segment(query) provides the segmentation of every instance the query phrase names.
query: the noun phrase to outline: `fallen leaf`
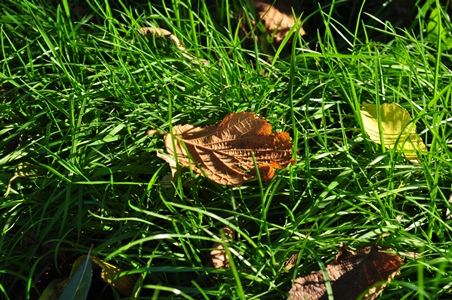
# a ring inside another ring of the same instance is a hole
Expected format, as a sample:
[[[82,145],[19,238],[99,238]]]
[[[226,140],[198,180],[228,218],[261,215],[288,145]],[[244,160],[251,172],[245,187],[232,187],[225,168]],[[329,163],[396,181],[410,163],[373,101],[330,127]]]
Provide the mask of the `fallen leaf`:
[[[382,248],[375,246],[366,246],[360,248],[355,252],[346,249],[344,243],[341,243],[339,252],[332,263],[328,264],[325,270],[332,288],[333,294],[335,300],[355,300],[362,294],[366,292],[362,299],[371,300],[376,298],[381,292],[392,278],[397,275],[402,264],[401,258],[397,255],[378,252]],[[293,286],[289,292],[289,300],[305,300],[328,299],[327,289],[322,271],[316,271],[307,276],[295,279]]]
[[[132,295],[135,285],[138,279],[138,275],[125,275],[116,278],[116,276],[126,270],[109,263],[103,261],[95,257],[91,257],[91,260],[97,265],[102,268],[101,274],[101,278],[110,285],[114,287],[124,296],[129,297]]]
[[[257,16],[262,22],[267,31],[273,38],[276,42],[280,43],[286,36],[289,33],[290,29],[296,25],[296,22],[293,16],[292,12],[292,8],[287,3],[280,1],[276,2],[272,0],[254,0],[255,7]],[[306,35],[304,30],[301,26],[298,31],[298,33],[301,36]]]
[[[212,247],[214,250],[211,251],[210,254],[212,261],[213,266],[216,268],[228,268],[230,267],[229,262],[229,258],[227,255],[226,251],[224,249],[224,243],[230,242],[230,241],[235,239],[235,234],[233,230],[228,226],[224,226],[222,229],[224,236],[223,242],[215,242]]]
[[[219,184],[238,186],[249,180],[257,178],[253,157],[254,155],[258,168],[259,175],[263,181],[269,181],[274,177],[274,168],[283,168],[294,162],[292,158],[292,143],[287,132],[278,132],[272,133],[272,126],[263,119],[256,117],[254,113],[243,112],[238,114],[233,113],[225,117],[219,126],[195,127],[191,125],[180,125],[174,126],[171,133],[166,134],[164,138],[166,149],[170,156],[168,160],[173,157],[177,158],[178,163]]]
[[[390,149],[396,147],[397,151],[402,151],[407,159],[414,164],[419,164],[417,152],[424,152],[428,151],[426,146],[416,132],[416,126],[410,121],[412,120],[407,110],[395,103],[385,103],[379,106],[382,133],[379,129],[378,113],[376,104],[372,104],[364,103],[361,109],[361,114],[365,130],[373,142],[381,144],[381,137],[383,138],[384,146]]]

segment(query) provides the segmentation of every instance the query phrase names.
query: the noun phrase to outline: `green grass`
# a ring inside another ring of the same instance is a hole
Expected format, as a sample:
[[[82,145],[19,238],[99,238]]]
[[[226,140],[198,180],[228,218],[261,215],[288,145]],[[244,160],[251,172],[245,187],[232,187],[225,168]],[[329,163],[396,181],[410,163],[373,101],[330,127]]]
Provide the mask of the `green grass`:
[[[0,29],[0,191],[4,191],[20,162],[41,166],[46,176],[15,179],[9,196],[1,198],[0,289],[1,299],[35,299],[52,279],[68,277],[72,262],[93,247],[93,255],[142,276],[137,287],[142,299],[286,299],[293,278],[307,275],[333,260],[341,242],[346,242],[352,249],[379,241],[379,245],[390,247],[406,259],[400,275],[387,286],[380,299],[446,299],[452,297],[451,221],[446,218],[452,182],[452,140],[451,56],[439,39],[425,32],[429,8],[424,4],[414,24],[419,32],[397,29],[373,16],[382,26],[373,29],[356,20],[354,29],[348,29],[334,20],[334,5],[315,15],[323,19],[325,29],[316,37],[297,38],[274,58],[262,52],[258,42],[248,49],[229,14],[249,7],[239,1],[170,1],[139,5],[123,2],[92,1],[76,10],[63,0],[59,6],[43,1],[8,1],[1,2]],[[220,186],[185,169],[171,187],[161,183],[171,168],[155,154],[165,150],[162,136],[145,134],[148,128],[166,132],[175,124],[209,125],[219,123],[227,113],[249,110],[267,119],[276,130],[291,133],[298,163],[280,171],[270,183],[251,182],[236,188]],[[374,144],[364,133],[359,111],[362,103],[397,102],[408,110],[430,152],[422,155],[420,165],[410,164],[401,154]],[[226,224],[236,230],[236,239],[225,246],[232,263],[229,269],[207,267],[212,244],[222,238],[218,230]],[[147,26],[169,29],[187,47],[186,53],[176,48],[170,40],[140,37],[136,29]],[[89,299],[121,299],[120,293],[95,281],[98,292]],[[292,253],[299,253],[298,266],[285,273],[283,263]],[[386,36],[388,43],[375,41],[369,31]],[[403,252],[418,252],[416,260]]]

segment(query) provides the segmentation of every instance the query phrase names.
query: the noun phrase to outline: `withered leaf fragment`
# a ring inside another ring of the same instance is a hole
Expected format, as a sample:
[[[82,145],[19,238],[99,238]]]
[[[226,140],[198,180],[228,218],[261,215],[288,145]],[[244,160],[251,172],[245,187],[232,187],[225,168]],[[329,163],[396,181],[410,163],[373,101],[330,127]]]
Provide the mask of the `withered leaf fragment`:
[[[285,271],[289,271],[291,269],[296,266],[296,263],[298,259],[299,255],[298,253],[294,253],[288,257],[284,263],[284,267]]]
[[[339,251],[334,261],[326,266],[326,272],[332,287],[333,295],[335,300],[356,300],[362,293],[366,292],[362,299],[371,300],[376,298],[381,292],[392,278],[397,275],[402,264],[401,258],[397,255],[379,252],[382,248],[375,246],[367,246],[359,248],[356,252],[347,250],[344,243],[341,243]],[[316,271],[304,277],[298,278],[294,281],[294,285],[289,292],[289,300],[305,300],[328,299],[328,295],[324,277],[322,271]]]
[[[96,257],[91,257],[91,260],[97,265],[102,268],[101,274],[101,278],[110,285],[114,287],[124,296],[129,297],[132,295],[135,285],[138,279],[138,276],[133,274],[129,275],[125,275],[120,277],[115,277],[119,274],[126,270],[112,264],[106,262]]]
[[[186,51],[186,49],[182,44],[178,38],[169,31],[165,29],[160,28],[146,27],[142,27],[144,28],[140,28],[137,30],[141,35],[153,37],[160,37],[160,38],[164,37],[172,41],[173,41],[177,48],[178,48],[183,51]]]
[[[254,154],[260,176],[263,181],[270,181],[274,176],[274,168],[283,168],[294,162],[292,158],[292,143],[287,132],[278,132],[272,133],[272,126],[263,119],[257,117],[250,112],[228,114],[218,126],[196,127],[192,125],[180,125],[174,126],[171,133],[166,134],[164,139],[167,152],[172,157],[177,157],[178,163],[219,184],[226,185],[238,186],[249,180],[257,177],[252,154]]]
[[[227,255],[226,251],[224,249],[224,244],[219,242],[215,242],[212,247],[215,249],[211,251],[210,254],[212,261],[213,266],[216,268],[228,268],[230,267],[229,262],[229,258]],[[223,226],[222,230],[224,234],[224,242],[228,242],[235,239],[235,234],[233,230],[233,229],[228,226]]]
[[[197,59],[189,54],[187,50],[178,38],[168,30],[160,28],[148,27],[144,27],[137,30],[140,34],[149,38],[165,38],[172,41],[177,48],[182,51],[182,55],[186,58],[193,62],[197,62]],[[208,65],[208,64],[207,60],[203,59],[198,60],[203,64]]]
[[[254,0],[255,10],[256,8],[256,13],[259,18],[263,22],[264,26],[269,34],[273,37],[276,42],[280,43],[286,36],[289,32],[292,27],[296,25],[296,22],[292,14],[292,9],[289,3],[285,3],[288,1],[278,1],[276,2],[272,0]],[[301,36],[306,35],[304,30],[301,26],[298,31],[298,33]]]

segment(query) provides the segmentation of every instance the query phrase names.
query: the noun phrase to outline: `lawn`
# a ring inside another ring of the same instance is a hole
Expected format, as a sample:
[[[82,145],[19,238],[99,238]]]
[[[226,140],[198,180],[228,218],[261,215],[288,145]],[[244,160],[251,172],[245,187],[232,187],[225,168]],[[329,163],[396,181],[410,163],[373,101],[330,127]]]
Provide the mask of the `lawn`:
[[[46,288],[68,278],[75,260],[88,254],[118,270],[115,278],[127,275],[132,283],[125,283],[131,297],[102,280],[100,268],[94,268],[88,299],[286,299],[294,279],[322,269],[334,260],[342,241],[352,250],[368,245],[379,245],[404,259],[399,274],[387,285],[379,299],[452,299],[452,190],[452,55],[452,26],[440,1],[375,1],[362,6],[362,1],[304,1],[312,6],[301,15],[307,35],[297,36],[295,26],[280,44],[273,41],[260,22],[255,31],[245,30],[253,25],[253,8],[244,0],[75,1],[7,0],[0,2],[0,195],[0,204],[2,233],[0,239],[0,299],[59,299],[41,295]],[[226,115],[248,111],[270,122],[274,130],[290,133],[295,163],[278,170],[272,180],[264,183],[258,178],[235,187],[218,184],[184,167],[172,178],[170,164],[156,155],[166,153],[163,135],[177,125],[207,126],[219,124]],[[417,151],[418,162],[410,162],[401,151],[376,144],[366,132],[361,112],[364,104],[396,103],[408,111],[428,151]],[[222,246],[230,265],[226,268],[214,268],[210,255],[215,243]],[[409,2],[406,18],[398,23],[393,5]],[[173,35],[139,34],[142,27],[164,28]],[[235,233],[234,240],[224,235],[225,225]],[[291,269],[286,263],[291,256],[296,258]]]

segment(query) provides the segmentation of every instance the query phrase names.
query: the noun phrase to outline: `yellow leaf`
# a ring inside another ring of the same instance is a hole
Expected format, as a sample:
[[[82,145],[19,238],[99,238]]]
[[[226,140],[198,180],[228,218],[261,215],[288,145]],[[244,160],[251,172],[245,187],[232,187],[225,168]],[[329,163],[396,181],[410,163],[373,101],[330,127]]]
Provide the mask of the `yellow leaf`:
[[[110,285],[114,287],[123,295],[129,297],[132,295],[135,285],[139,277],[135,275],[124,275],[115,279],[116,276],[126,270],[116,266],[109,263],[103,261],[95,257],[91,257],[92,262],[96,264],[102,268],[101,275],[102,279]]]
[[[365,130],[373,142],[380,144],[383,142],[385,147],[402,151],[407,159],[414,164],[419,164],[417,152],[428,152],[427,148],[416,132],[416,126],[413,122],[407,110],[395,103],[383,103],[379,108],[381,127],[382,133],[379,129],[379,121],[377,107],[375,104],[370,104],[364,103],[361,109],[361,114]]]

